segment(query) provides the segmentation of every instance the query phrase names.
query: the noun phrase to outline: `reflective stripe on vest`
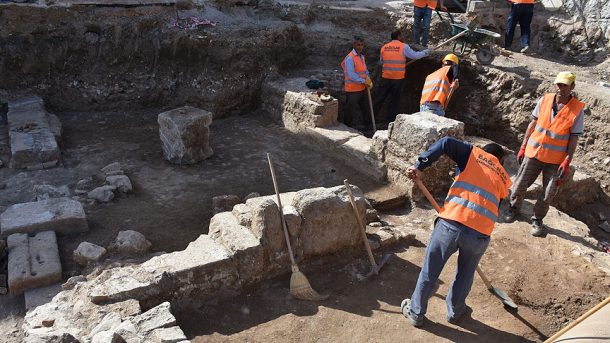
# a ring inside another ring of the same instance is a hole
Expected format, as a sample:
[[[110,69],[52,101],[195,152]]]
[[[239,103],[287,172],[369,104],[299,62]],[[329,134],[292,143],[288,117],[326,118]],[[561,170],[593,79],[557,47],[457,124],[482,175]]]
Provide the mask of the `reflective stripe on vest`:
[[[417,7],[422,8],[427,7],[433,10],[435,10],[437,6],[437,1],[435,0],[414,0],[414,6]]]
[[[564,160],[567,155],[571,128],[576,118],[580,113],[585,105],[574,97],[557,113],[551,122],[554,100],[555,102],[555,94],[550,93],[543,96],[540,106],[538,117],[535,128],[528,140],[525,155],[529,158],[535,158],[544,163],[559,164]]]
[[[497,220],[500,199],[508,195],[508,190],[512,183],[510,178],[496,157],[477,147],[473,147],[465,169],[457,176],[448,193],[440,213],[440,217],[458,222],[486,235],[490,235]]]
[[[534,0],[512,0],[510,1],[516,4],[534,4]]]
[[[381,49],[382,69],[382,77],[386,79],[404,79],[405,75],[406,59],[404,55],[404,43],[397,40],[394,40],[384,45]]]
[[[420,104],[424,104],[428,102],[439,101],[444,107],[449,93],[450,83],[447,75],[451,67],[452,66],[444,66],[428,76],[425,81],[420,102]]]
[[[354,92],[361,91],[365,90],[365,84],[356,81],[350,80],[347,72],[345,62],[347,58],[351,56],[354,62],[354,70],[361,78],[366,79],[366,65],[364,60],[364,56],[362,56],[362,59],[356,54],[352,51],[344,58],[341,64],[344,74],[344,90],[347,92]]]

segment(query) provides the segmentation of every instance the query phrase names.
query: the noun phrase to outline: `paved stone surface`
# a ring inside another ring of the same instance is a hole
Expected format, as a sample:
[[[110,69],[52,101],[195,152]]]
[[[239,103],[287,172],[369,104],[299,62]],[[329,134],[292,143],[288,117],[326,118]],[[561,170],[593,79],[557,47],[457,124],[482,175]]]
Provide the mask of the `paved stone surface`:
[[[62,289],[61,283],[57,283],[46,286],[27,290],[24,292],[25,300],[25,306],[27,311],[33,310],[37,307],[47,303],[51,301],[53,297],[59,293]]]
[[[9,102],[9,110],[7,116],[11,152],[10,167],[15,168],[42,169],[56,166],[60,158],[60,150],[48,120],[43,101],[40,97],[34,96],[24,98]]]
[[[75,200],[68,198],[53,198],[47,200],[17,204],[11,206],[4,212],[0,216],[0,226],[2,238],[15,233],[34,233],[49,230],[53,230],[60,234],[65,234],[83,232],[88,230],[88,226],[85,213],[82,204]]]
[[[55,232],[51,231],[38,232],[33,238],[26,234],[19,233],[9,236],[7,240],[9,252],[8,275],[8,284],[11,295],[18,295],[29,289],[45,286],[61,281],[62,276],[62,272]]]

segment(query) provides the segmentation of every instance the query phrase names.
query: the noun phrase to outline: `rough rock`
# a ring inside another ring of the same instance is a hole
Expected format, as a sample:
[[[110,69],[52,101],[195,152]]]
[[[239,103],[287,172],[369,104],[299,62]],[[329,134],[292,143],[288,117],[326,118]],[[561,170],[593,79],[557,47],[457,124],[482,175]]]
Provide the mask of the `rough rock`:
[[[213,209],[215,214],[220,212],[231,211],[233,207],[241,202],[240,198],[236,195],[221,195],[219,196],[214,196],[212,199]]]
[[[170,311],[171,307],[169,302],[165,302],[137,316],[133,320],[134,324],[139,328],[141,334],[146,335],[150,332],[156,329],[162,328],[171,327],[176,325],[176,319]]]
[[[89,230],[84,210],[81,203],[69,198],[52,198],[47,200],[12,205],[4,212],[0,216],[0,225],[3,238],[14,233],[33,233],[45,230],[53,230],[60,234],[77,233]]]
[[[323,127],[333,125],[337,123],[338,111],[338,102],[335,98],[327,102],[320,101],[317,94],[309,92],[305,93],[299,92],[286,91],[283,101],[282,108],[282,120],[285,127],[290,130],[297,132],[305,128]]]
[[[89,335],[92,337],[99,333],[104,332],[112,331],[116,329],[122,322],[121,317],[117,313],[111,312],[106,315],[99,324],[96,325],[91,331]]]
[[[292,204],[299,212],[303,221],[301,226],[300,239],[295,251],[302,251],[302,255],[307,256],[328,254],[357,244],[360,239],[360,230],[344,185],[331,188],[315,188],[298,191],[293,200]],[[363,219],[367,206],[362,192],[356,185],[351,187],[360,214]]]
[[[152,341],[156,342],[169,343],[173,343],[185,341],[187,339],[184,333],[181,328],[177,326],[172,326],[174,327],[156,329],[151,332]]]
[[[120,175],[124,173],[124,172],[120,163],[118,162],[114,162],[100,169],[107,176],[116,175]]]
[[[9,253],[8,266],[8,284],[11,295],[21,295],[25,290],[49,285],[61,281],[62,273],[61,265],[55,232],[51,231],[45,231],[38,233],[30,238],[28,234],[20,233],[10,235],[7,240]]]
[[[70,197],[70,192],[67,186],[54,187],[54,186],[46,184],[42,184],[40,185],[35,185],[33,188],[33,192],[35,196],[35,201],[46,200],[52,198]]]
[[[158,119],[160,136],[165,159],[173,163],[180,164],[193,164],[212,156],[213,152],[209,145],[209,141],[210,131],[209,127],[212,122],[212,114],[206,111],[188,106],[186,106],[158,114]]]
[[[91,339],[91,343],[121,343],[125,342],[121,336],[114,332],[108,331],[103,331],[98,333]]]
[[[85,276],[81,275],[77,275],[77,276],[70,277],[65,283],[61,285],[63,290],[69,290],[74,288],[77,284],[81,282],[85,282],[87,279]]]
[[[73,257],[75,261],[79,264],[85,266],[90,262],[96,262],[100,260],[106,253],[106,248],[87,242],[81,242],[77,248],[73,253]]]
[[[100,202],[110,202],[114,197],[114,191],[116,188],[116,186],[110,185],[105,185],[96,188],[86,194],[88,198],[96,200]]]
[[[261,243],[247,227],[240,225],[237,218],[230,212],[224,212],[214,215],[210,222],[208,235],[213,239],[221,244],[232,254],[241,280],[246,283],[256,281],[264,277],[268,263],[266,259],[265,252]]]
[[[237,218],[239,225],[250,227],[252,222],[252,215],[250,207],[249,207],[245,204],[238,204],[233,207],[232,212],[233,216]]]
[[[41,169],[53,167],[57,165],[60,158],[60,152],[58,144],[48,122],[47,112],[45,110],[43,101],[40,97],[32,96],[9,102],[9,110],[7,116],[11,154],[10,165],[13,168]]]
[[[464,139],[464,123],[451,119],[439,116],[426,112],[421,112],[410,115],[402,114],[398,115],[396,121],[390,124],[385,156],[385,163],[388,169],[388,180],[403,190],[413,199],[422,200],[423,196],[414,184],[406,176],[406,169],[415,163],[419,154],[429,148],[433,143],[446,136],[451,136],[458,139]],[[450,184],[449,172],[453,170],[454,163],[448,158],[443,156],[424,172],[425,183],[431,194],[440,193],[445,194]]]
[[[365,222],[368,223],[380,221],[379,220],[378,212],[374,209],[367,209],[366,211],[365,218]]]
[[[144,235],[136,231],[130,230],[120,231],[117,236],[114,242],[110,245],[110,249],[118,252],[122,254],[133,254],[137,255],[146,253],[152,245],[145,237]]]
[[[120,192],[125,193],[129,193],[132,191],[133,187],[131,182],[129,178],[125,175],[111,175],[106,177],[106,183],[109,185],[116,187]]]
[[[28,335],[24,339],[23,343],[80,343],[80,341],[71,334],[67,332],[59,330],[55,330],[52,328],[39,328],[30,330]]]
[[[75,193],[77,194],[82,193],[80,194],[85,194],[87,193],[96,187],[96,185],[95,181],[92,177],[88,177],[78,181],[75,188]]]
[[[292,237],[298,237],[301,228],[302,220],[300,215],[295,207],[290,205],[286,205],[288,206],[283,206],[283,213],[289,233]]]
[[[372,144],[370,149],[370,153],[372,157],[373,157],[379,161],[383,162],[385,159],[385,152],[388,141],[389,140],[388,135],[388,130],[379,130],[374,133],[372,140]]]
[[[27,290],[24,292],[25,304],[26,312],[34,309],[37,307],[47,303],[51,301],[53,297],[59,293],[62,289],[62,285],[60,283],[57,283],[46,286]]]
[[[243,201],[245,202],[250,199],[253,198],[259,197],[262,196],[258,193],[256,192],[252,192],[250,193],[244,197]]]
[[[275,201],[270,197],[262,197],[250,199],[245,203],[250,207],[252,214],[252,223],[250,228],[256,238],[260,239],[263,245],[268,252],[270,260],[275,261],[279,261],[281,257],[286,258],[286,244],[280,219],[280,215],[278,207]]]
[[[62,125],[61,122],[57,116],[53,114],[47,112],[47,119],[49,126],[50,131],[51,131],[55,138],[57,142],[61,142],[61,138],[63,131]]]

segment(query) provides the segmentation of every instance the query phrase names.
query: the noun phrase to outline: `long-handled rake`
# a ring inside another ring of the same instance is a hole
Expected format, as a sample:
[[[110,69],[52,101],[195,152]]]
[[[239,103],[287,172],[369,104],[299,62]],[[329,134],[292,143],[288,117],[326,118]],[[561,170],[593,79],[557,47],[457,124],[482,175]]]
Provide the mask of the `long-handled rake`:
[[[290,283],[290,294],[295,298],[303,300],[317,301],[326,299],[329,295],[321,295],[312,288],[307,278],[300,270],[295,260],[291,245],[286,222],[283,213],[279,190],[278,188],[277,181],[271,157],[269,153],[267,153],[267,157],[271,173],[278,204],[281,222],[290,257],[292,273]]]
[[[510,297],[502,290],[493,286],[480,267],[478,265],[476,270],[479,275],[483,281],[488,290],[503,302],[504,305],[513,309],[517,309],[518,307]],[[415,178],[415,182],[418,187],[422,192],[438,213],[442,210],[436,201],[419,178]]]
[[[369,261],[371,265],[371,270],[365,275],[365,279],[373,275],[378,275],[381,269],[387,262],[391,256],[390,254],[384,254],[380,263],[377,264],[373,255],[368,239],[366,235],[366,226],[363,221],[361,217],[357,207],[347,179],[345,179],[344,182],[350,201],[352,207],[354,211],[358,224],[361,229],[361,235],[368,255]]]

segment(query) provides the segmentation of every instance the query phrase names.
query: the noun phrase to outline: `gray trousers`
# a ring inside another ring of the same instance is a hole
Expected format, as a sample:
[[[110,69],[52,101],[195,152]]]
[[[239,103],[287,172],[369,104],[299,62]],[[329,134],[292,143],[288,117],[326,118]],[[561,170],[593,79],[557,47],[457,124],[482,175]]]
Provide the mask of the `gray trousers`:
[[[532,219],[537,220],[542,220],[546,215],[548,211],[550,202],[557,193],[558,189],[557,185],[558,175],[557,170],[560,165],[545,163],[533,158],[525,157],[519,169],[515,180],[511,190],[510,203],[511,207],[520,208],[528,187],[537,179],[541,171],[543,175],[543,192],[536,201],[534,208],[534,215]]]

